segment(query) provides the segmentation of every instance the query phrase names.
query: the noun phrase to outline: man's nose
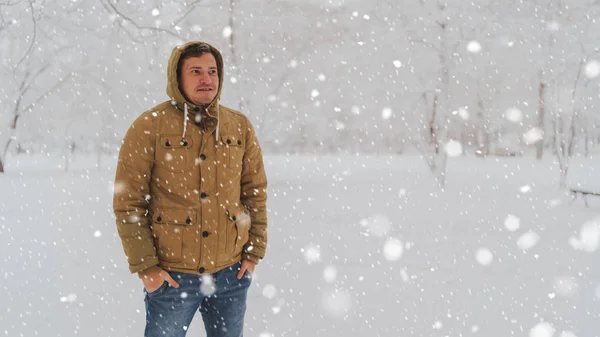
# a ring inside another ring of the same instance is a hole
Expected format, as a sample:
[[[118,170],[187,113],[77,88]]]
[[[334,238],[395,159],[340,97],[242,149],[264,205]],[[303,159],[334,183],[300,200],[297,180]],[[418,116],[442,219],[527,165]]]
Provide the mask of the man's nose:
[[[205,83],[209,84],[211,83],[211,79],[209,74],[205,73],[200,76],[200,81],[201,83]]]

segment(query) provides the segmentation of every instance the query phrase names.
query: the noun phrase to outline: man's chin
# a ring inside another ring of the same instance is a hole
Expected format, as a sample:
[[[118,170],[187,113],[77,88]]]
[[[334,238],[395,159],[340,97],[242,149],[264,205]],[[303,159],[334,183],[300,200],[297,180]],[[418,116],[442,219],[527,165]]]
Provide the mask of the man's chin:
[[[194,99],[192,102],[197,105],[203,105],[210,104],[212,102],[213,98],[209,99],[201,98],[199,99]]]

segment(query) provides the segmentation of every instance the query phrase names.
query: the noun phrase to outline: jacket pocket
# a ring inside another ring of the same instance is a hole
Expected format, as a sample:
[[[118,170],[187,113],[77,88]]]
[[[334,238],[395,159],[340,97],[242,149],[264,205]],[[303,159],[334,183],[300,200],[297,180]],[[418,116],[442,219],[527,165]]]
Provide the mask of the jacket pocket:
[[[191,169],[194,163],[192,151],[193,143],[193,138],[190,136],[185,138],[185,142],[182,142],[181,134],[162,134],[158,139],[158,143],[156,147],[155,158],[155,162],[158,167],[165,169],[171,172],[182,172]]]
[[[243,157],[244,153],[245,145],[241,135],[237,134],[221,134],[221,145],[224,151],[223,155],[224,157],[223,164],[228,168],[237,171],[241,171]]]
[[[251,223],[251,219],[248,211],[245,209],[237,207],[229,207],[226,211],[228,219],[227,230],[227,243],[226,252],[234,256],[240,253],[248,240]]]
[[[184,242],[184,238],[188,240],[194,240],[191,234],[193,225],[195,221],[195,211],[191,210],[180,209],[157,210],[153,213],[152,220],[152,228],[155,246],[159,260],[167,262],[181,262],[186,258],[185,251],[192,252],[194,248]]]

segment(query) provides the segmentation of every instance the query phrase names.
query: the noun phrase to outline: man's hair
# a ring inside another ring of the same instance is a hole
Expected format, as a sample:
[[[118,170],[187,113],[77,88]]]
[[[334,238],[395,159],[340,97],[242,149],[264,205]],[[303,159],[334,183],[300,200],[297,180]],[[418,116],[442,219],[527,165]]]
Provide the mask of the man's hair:
[[[197,44],[193,44],[186,47],[182,53],[179,59],[177,69],[177,78],[180,79],[181,73],[181,68],[185,60],[194,57],[199,57],[207,53],[211,53],[214,57],[216,61],[217,65],[218,74],[220,77],[220,72],[222,68],[222,64],[221,64],[218,56],[211,50],[210,46],[204,43]]]

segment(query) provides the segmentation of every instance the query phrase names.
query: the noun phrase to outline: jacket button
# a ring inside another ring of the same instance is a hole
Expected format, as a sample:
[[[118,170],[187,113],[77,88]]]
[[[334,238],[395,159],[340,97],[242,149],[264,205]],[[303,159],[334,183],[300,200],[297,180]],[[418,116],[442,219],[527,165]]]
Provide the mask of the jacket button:
[[[169,147],[171,146],[171,142],[167,140],[165,144],[168,148]]]
[[[203,267],[199,268],[199,272],[202,273],[206,272],[205,271],[205,269],[206,268]]]
[[[162,217],[160,216],[158,216],[156,220],[159,222],[163,221],[162,220]]]
[[[195,112],[197,112],[201,109],[198,107],[194,107],[193,110]]]
[[[201,199],[206,199],[207,198],[207,194],[203,192],[201,194]]]
[[[229,144],[231,144],[231,140],[229,139],[227,139],[226,143]]]
[[[191,224],[192,220],[188,217],[186,220],[186,224]]]
[[[236,216],[232,216],[232,220],[235,221],[236,221]]]
[[[208,237],[209,235],[208,231],[203,231],[202,236],[204,237]]]
[[[205,160],[206,158],[207,157],[203,154],[201,154],[200,157],[201,160]]]
[[[238,140],[237,143],[239,145],[241,145],[242,142],[240,141],[242,140]]]
[[[180,145],[185,146],[189,145],[188,144],[188,143],[185,139],[182,139],[181,143],[180,141]]]

